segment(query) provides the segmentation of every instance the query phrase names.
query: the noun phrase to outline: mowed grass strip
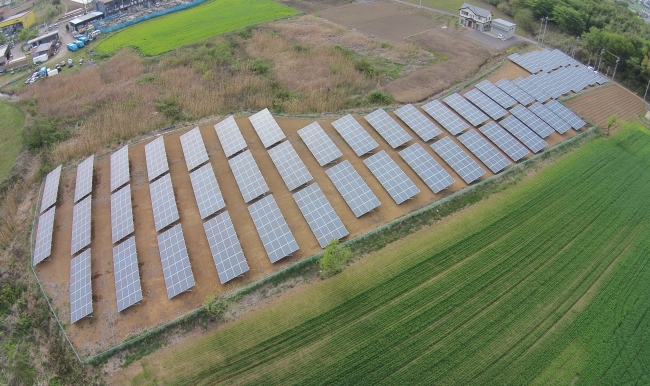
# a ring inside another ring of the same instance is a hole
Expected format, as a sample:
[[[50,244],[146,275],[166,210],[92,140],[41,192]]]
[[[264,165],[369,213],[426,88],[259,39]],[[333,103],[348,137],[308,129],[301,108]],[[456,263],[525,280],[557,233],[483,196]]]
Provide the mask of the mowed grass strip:
[[[15,106],[4,102],[0,102],[0,181],[3,181],[13,166],[22,148],[21,131],[23,127],[25,118],[21,110]]]
[[[147,359],[147,367],[165,384],[308,384],[312,385],[437,384],[591,384],[650,383],[646,364],[650,358],[650,256],[650,203],[645,199],[650,181],[650,136],[641,126],[630,124],[611,139],[597,139],[521,183],[472,207],[468,210],[374,253],[335,277],[314,285],[197,340],[156,354]]]
[[[96,50],[103,53],[112,53],[124,47],[133,47],[145,55],[155,55],[175,49],[182,46],[202,41],[209,38],[249,26],[295,15],[299,11],[270,0],[212,0],[194,7],[137,24],[119,31],[97,45]]]

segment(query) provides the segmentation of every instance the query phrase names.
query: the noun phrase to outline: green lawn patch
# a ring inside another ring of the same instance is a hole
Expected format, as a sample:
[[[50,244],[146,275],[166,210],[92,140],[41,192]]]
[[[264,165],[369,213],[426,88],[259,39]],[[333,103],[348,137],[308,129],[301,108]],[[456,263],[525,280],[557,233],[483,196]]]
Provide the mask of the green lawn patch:
[[[25,118],[23,112],[16,106],[2,102],[0,102],[0,181],[3,181],[13,166],[22,148],[21,131]]]
[[[124,47],[134,47],[145,55],[154,55],[166,52],[185,45],[198,42],[215,36],[253,25],[295,15],[298,11],[270,0],[213,0],[183,11],[174,13],[128,27],[107,38],[96,46],[96,50],[102,53],[112,53]]]

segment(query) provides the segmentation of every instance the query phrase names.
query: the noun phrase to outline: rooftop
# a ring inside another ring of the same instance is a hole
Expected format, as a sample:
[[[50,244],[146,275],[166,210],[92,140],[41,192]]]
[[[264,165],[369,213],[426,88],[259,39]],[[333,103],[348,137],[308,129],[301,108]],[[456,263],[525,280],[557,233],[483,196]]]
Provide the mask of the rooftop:
[[[103,16],[103,12],[89,12],[87,14],[74,19],[69,22],[71,24],[80,24],[88,21],[99,16]]]
[[[498,19],[493,19],[493,23],[496,23],[501,24],[508,27],[515,27],[516,25],[516,24],[503,19],[497,18]]]
[[[2,22],[6,22],[12,20],[20,18],[28,13],[30,11],[25,11],[27,12],[22,12],[18,14],[14,15],[3,20],[2,21]]]
[[[58,35],[58,31],[52,31],[52,32],[42,35],[28,41],[28,45],[29,44],[37,43],[39,40],[43,39],[56,35]]]
[[[466,8],[470,9],[473,13],[480,16],[489,17],[492,15],[491,11],[481,8],[472,4],[467,3],[463,3],[463,5],[458,9],[462,9]]]

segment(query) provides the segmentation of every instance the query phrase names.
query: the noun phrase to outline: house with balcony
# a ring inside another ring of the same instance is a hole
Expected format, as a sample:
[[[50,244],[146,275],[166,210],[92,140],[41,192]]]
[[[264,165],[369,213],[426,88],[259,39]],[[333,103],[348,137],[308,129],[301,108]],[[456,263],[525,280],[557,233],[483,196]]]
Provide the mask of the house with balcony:
[[[460,25],[483,32],[491,32],[492,12],[474,5],[468,3],[464,3],[459,9],[460,13],[459,20]]]

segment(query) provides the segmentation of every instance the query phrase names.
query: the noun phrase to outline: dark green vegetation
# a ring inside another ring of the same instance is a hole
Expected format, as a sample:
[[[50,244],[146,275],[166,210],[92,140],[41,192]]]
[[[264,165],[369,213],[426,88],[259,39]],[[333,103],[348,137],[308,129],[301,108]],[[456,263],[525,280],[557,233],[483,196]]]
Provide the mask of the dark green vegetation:
[[[650,203],[645,199],[650,181],[650,134],[636,125],[626,125],[613,138],[596,140],[508,190],[446,221],[398,242],[369,257],[340,274],[216,332],[206,338],[147,360],[148,370],[167,383],[330,384],[517,384],[544,383],[567,384],[648,384],[650,376],[646,363],[650,356],[649,319],[645,318],[650,306]]]
[[[20,134],[24,123],[25,117],[21,110],[15,106],[4,102],[0,102],[0,182],[5,179],[14,164],[17,157],[21,150],[21,138]]]

